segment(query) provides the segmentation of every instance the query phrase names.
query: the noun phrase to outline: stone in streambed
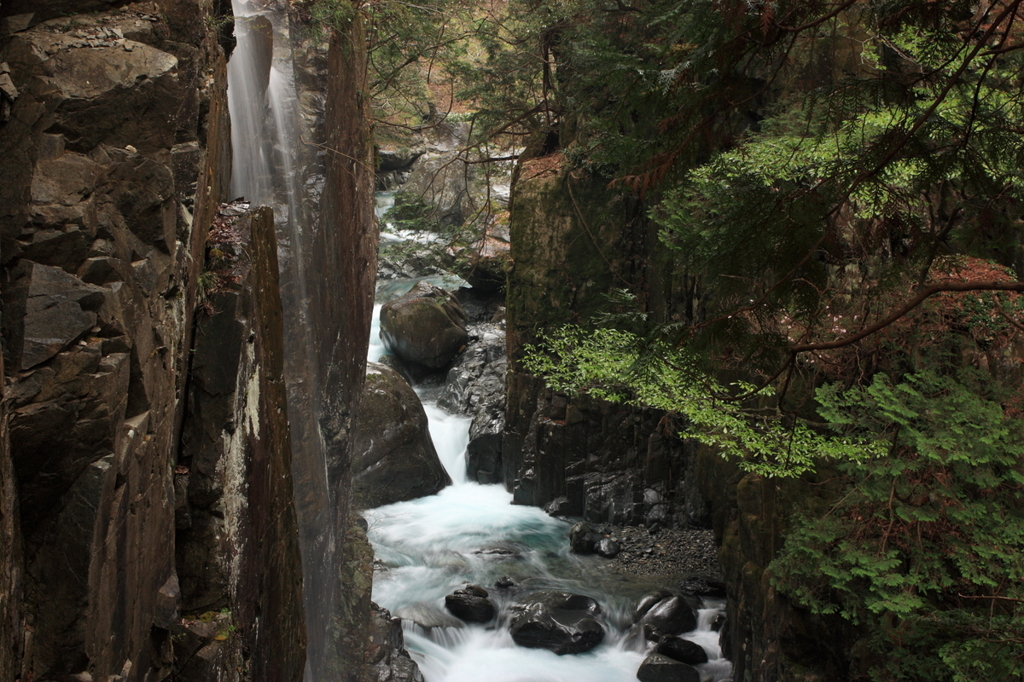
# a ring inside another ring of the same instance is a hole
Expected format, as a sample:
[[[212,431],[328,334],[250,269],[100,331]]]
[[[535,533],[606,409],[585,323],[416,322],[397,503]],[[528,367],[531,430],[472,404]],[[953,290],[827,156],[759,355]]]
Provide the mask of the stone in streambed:
[[[376,363],[368,363],[363,397],[356,414],[352,490],[353,507],[357,509],[370,508],[434,494],[452,482],[439,460],[429,434],[427,417],[418,397],[406,381],[392,369]]]
[[[421,281],[407,294],[383,305],[380,314],[381,327],[380,336],[388,350],[404,360],[435,369],[445,368],[468,341],[465,312],[450,292]]]
[[[660,590],[656,592],[646,594],[638,600],[633,619],[634,623],[638,622],[650,609],[665,598],[672,596],[670,592],[666,590]]]
[[[600,536],[594,527],[583,521],[572,526],[569,535],[570,551],[574,553],[583,555],[593,553],[595,546],[600,539]]]
[[[620,551],[620,547],[618,543],[610,538],[606,537],[599,540],[594,546],[594,552],[602,557],[611,559],[616,557]]]
[[[694,630],[697,624],[697,615],[695,610],[683,597],[675,596],[669,596],[655,604],[637,621],[631,636],[636,637],[642,633],[643,638],[649,641],[656,641],[664,635],[676,635]]]
[[[475,623],[486,623],[493,620],[496,610],[493,604],[489,599],[487,591],[480,586],[471,584],[456,590],[452,594],[445,597],[445,607],[454,615],[464,621]]]
[[[664,636],[658,643],[655,652],[677,661],[691,665],[706,663],[708,659],[707,652],[697,643],[675,636]]]
[[[637,678],[643,682],[700,682],[700,674],[696,669],[689,665],[672,659],[657,653],[648,656],[643,662],[637,672]]]
[[[544,648],[560,655],[579,653],[589,650],[600,644],[604,637],[604,629],[597,617],[602,613],[600,605],[593,599],[583,595],[554,591],[533,593],[512,608],[513,615],[510,630],[514,641],[521,646],[532,648]]]

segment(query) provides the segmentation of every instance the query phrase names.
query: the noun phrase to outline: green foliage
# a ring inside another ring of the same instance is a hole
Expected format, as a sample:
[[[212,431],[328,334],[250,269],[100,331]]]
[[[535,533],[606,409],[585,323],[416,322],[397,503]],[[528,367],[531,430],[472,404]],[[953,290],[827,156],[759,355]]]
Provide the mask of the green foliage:
[[[552,389],[574,395],[585,393],[600,399],[660,409],[681,414],[689,424],[682,436],[691,437],[717,449],[723,456],[737,458],[743,470],[767,476],[794,477],[809,471],[821,460],[861,461],[884,454],[884,447],[878,441],[847,435],[824,436],[802,422],[786,418],[772,410],[757,409],[771,400],[774,391],[769,387],[758,390],[744,381],[725,386],[703,371],[695,359],[657,342],[654,347],[643,348],[640,339],[630,332],[603,328],[589,333],[576,326],[568,326],[545,337],[541,344],[525,348],[524,368],[543,377]]]
[[[845,437],[872,438],[886,445],[890,456],[837,464],[850,483],[848,492],[824,517],[802,519],[771,568],[775,586],[800,604],[819,614],[835,614],[864,627],[869,648],[877,654],[869,670],[872,680],[1016,680],[1024,673],[1024,470],[1024,421],[1008,415],[990,393],[992,385],[976,376],[948,377],[921,371],[896,384],[879,374],[869,385],[843,390],[833,386],[818,390],[822,415]]]
[[[333,32],[343,35],[356,15],[357,9],[352,0],[311,0],[307,6],[311,25],[318,39],[324,40]]]

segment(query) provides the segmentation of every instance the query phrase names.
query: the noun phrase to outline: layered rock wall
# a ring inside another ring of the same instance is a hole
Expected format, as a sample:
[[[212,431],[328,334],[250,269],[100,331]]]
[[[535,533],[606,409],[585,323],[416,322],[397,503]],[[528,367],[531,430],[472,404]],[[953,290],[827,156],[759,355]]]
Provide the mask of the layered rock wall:
[[[192,339],[193,312],[206,235],[230,172],[224,55],[211,28],[220,22],[209,0],[163,0],[145,3],[68,2],[4,4],[0,26],[0,158],[0,234],[2,238],[4,387],[0,433],[0,678],[48,679],[87,674],[93,679],[163,679],[175,669],[172,633],[181,633],[182,594],[175,559],[175,471]],[[302,667],[302,648],[287,645],[303,632],[294,621],[297,559],[290,546],[295,533],[287,474],[287,432],[280,429],[279,321],[263,312],[251,318],[259,350],[241,358],[252,380],[242,385],[251,395],[231,449],[245,453],[249,468],[236,472],[234,508],[224,515],[237,538],[250,533],[248,553],[219,556],[234,560],[233,625],[249,659],[237,672],[240,676],[295,680]],[[277,283],[255,282],[251,297],[265,302]],[[263,247],[263,267],[270,267],[273,241]],[[244,510],[265,509],[270,518],[245,517]],[[245,628],[262,618],[263,630]]]
[[[507,377],[508,399],[502,443],[501,476],[517,503],[551,507],[553,513],[579,515],[595,522],[701,524],[707,521],[703,502],[683,494],[694,461],[681,440],[675,437],[676,424],[659,412],[618,406],[589,399],[570,400],[546,391],[542,382],[518,369],[524,345],[537,339],[539,333],[568,323],[588,321],[607,306],[607,295],[617,288],[631,292],[650,313],[660,318],[692,318],[695,306],[691,280],[673,272],[640,203],[607,190],[601,178],[577,179],[564,173],[558,153],[523,162],[517,172],[511,207],[512,267],[508,277],[507,314],[507,345],[511,371]]]
[[[302,678],[305,662],[305,625],[302,604],[302,576],[296,516],[292,500],[291,451],[284,375],[282,310],[278,284],[277,247],[272,209],[265,207],[242,217],[220,216],[211,234],[209,251],[221,254],[207,262],[206,277],[215,278],[200,310],[195,338],[186,417],[174,479],[176,496],[176,559],[182,611],[192,616],[181,623],[190,637],[178,638],[176,680],[242,679],[296,681]],[[227,617],[211,638],[202,615],[225,610]]]

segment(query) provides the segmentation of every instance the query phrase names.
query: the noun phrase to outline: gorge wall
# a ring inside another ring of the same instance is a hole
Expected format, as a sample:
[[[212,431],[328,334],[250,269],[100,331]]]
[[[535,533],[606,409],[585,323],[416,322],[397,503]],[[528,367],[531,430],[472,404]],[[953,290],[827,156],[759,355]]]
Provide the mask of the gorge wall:
[[[818,674],[838,674],[842,663],[843,633],[830,623],[830,645],[817,636],[823,624],[792,608],[769,586],[765,570],[780,546],[790,511],[828,492],[800,481],[780,482],[746,474],[707,448],[677,437],[683,423],[664,412],[618,405],[584,396],[571,398],[548,390],[540,379],[525,372],[520,365],[525,345],[534,341],[540,331],[571,323],[585,323],[609,304],[607,295],[617,288],[629,291],[648,315],[657,320],[694,321],[702,314],[702,300],[693,278],[676,269],[639,202],[607,188],[607,180],[566,173],[558,153],[521,161],[513,190],[510,226],[513,264],[508,276],[507,331],[510,370],[507,376],[508,400],[501,449],[501,474],[516,503],[544,506],[552,513],[579,516],[596,523],[715,528],[723,579],[729,590],[728,616],[722,641],[737,680],[839,679]]]
[[[150,671],[171,671],[170,625],[177,617],[178,588],[173,551],[175,499],[172,479],[189,353],[195,288],[205,234],[226,173],[223,54],[207,27],[210,7],[194,2],[142,3],[114,9],[108,3],[91,3],[85,16],[73,2],[45,8],[61,18],[35,23],[47,14],[8,15],[1,59],[9,76],[4,120],[0,127],[3,282],[4,398],[15,494],[4,499],[15,515],[22,556],[6,554],[22,610],[4,621],[13,624],[4,647],[13,677],[44,679],[87,671],[102,679],[115,675],[138,680]]]
[[[502,477],[517,503],[551,507],[555,513],[582,516],[589,521],[634,524],[707,525],[709,518],[704,503],[693,493],[693,451],[675,435],[679,426],[665,414],[586,399],[568,400],[545,389],[542,382],[518,369],[524,346],[536,340],[539,331],[590,320],[607,305],[607,296],[618,288],[635,295],[642,306],[660,319],[693,319],[699,305],[690,278],[673,271],[640,202],[607,190],[603,179],[574,177],[563,171],[560,153],[524,160],[517,171],[511,205],[511,256],[513,264],[508,277],[507,318],[508,355],[512,369],[508,376],[508,397],[502,447]]]
[[[4,4],[0,11],[0,221],[3,274],[3,397],[0,410],[0,679],[249,679],[300,680],[306,663],[306,640],[282,353],[282,312],[273,216],[225,207],[230,165],[224,46],[218,43],[230,13],[211,0],[166,0],[140,3],[72,1]],[[347,427],[362,378],[374,270],[368,138],[356,79],[335,92],[327,120],[339,125],[329,143],[345,161],[328,166],[327,214],[317,255],[325,298],[321,345],[330,359],[331,404],[320,417],[338,470],[335,513],[341,529],[347,528]],[[368,632],[340,621],[353,632],[337,665],[360,671]],[[359,73],[356,26],[347,51],[330,65],[334,74]],[[331,272],[349,273],[342,283],[327,281]]]

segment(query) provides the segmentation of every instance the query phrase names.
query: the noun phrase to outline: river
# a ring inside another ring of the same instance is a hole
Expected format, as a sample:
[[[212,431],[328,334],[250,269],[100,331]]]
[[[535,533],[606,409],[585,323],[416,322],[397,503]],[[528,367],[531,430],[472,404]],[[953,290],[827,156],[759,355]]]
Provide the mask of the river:
[[[570,522],[549,516],[539,508],[512,505],[512,495],[501,485],[483,485],[467,480],[464,460],[471,418],[444,412],[428,389],[419,393],[428,417],[431,436],[439,456],[454,483],[435,495],[364,511],[377,562],[372,599],[402,618],[407,646],[429,682],[632,682],[646,653],[628,634],[637,598],[669,584],[607,572],[605,558],[571,555],[568,544]],[[605,640],[587,653],[560,656],[543,649],[524,648],[515,644],[509,632],[509,608],[517,596],[551,588],[593,596],[602,606],[606,630]],[[731,664],[723,658],[712,623],[725,607],[724,599],[706,599],[698,614],[698,628],[681,636],[702,645],[710,661],[697,667],[703,681],[722,682],[731,679]],[[459,623],[444,610],[445,596],[468,583],[484,587],[498,607],[498,617],[487,625]],[[374,312],[368,359],[375,362],[385,351],[379,339],[379,304]],[[390,203],[387,194],[378,196],[378,213],[383,215]],[[512,578],[513,588],[494,587],[499,578]]]

